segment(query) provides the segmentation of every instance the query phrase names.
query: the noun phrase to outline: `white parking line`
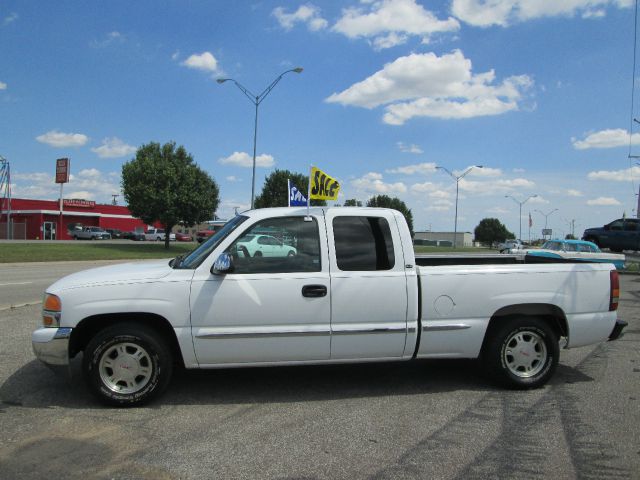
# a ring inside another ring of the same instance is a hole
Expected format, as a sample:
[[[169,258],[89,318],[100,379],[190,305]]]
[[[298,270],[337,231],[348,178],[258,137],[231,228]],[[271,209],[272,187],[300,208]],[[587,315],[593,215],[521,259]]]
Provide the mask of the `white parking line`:
[[[25,285],[34,283],[28,281],[26,282],[22,282],[4,283],[0,283],[0,287],[4,286],[21,285]]]

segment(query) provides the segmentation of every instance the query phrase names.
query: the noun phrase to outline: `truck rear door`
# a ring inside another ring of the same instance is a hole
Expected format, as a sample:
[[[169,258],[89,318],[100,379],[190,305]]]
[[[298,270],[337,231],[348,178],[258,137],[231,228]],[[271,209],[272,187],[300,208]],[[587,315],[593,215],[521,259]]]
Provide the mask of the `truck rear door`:
[[[401,243],[394,215],[388,211],[365,211],[332,209],[326,213],[326,222],[328,231],[331,285],[331,359],[374,359],[403,357],[407,333],[407,277],[405,272],[402,248],[393,248]]]

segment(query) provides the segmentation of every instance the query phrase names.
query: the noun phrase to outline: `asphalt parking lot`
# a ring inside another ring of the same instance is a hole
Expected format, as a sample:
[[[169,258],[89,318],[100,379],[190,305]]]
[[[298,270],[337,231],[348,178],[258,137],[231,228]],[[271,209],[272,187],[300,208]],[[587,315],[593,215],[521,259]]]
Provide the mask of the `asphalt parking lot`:
[[[39,304],[0,310],[0,479],[197,479],[210,478],[337,479],[412,479],[535,478],[640,479],[640,276],[621,276],[622,297],[619,316],[630,322],[625,335],[618,341],[562,352],[557,374],[549,385],[536,391],[503,391],[487,383],[473,361],[440,361],[321,367],[272,368],[178,373],[165,395],[146,408],[114,409],[96,404],[78,377],[66,383],[34,359],[30,343],[30,332],[39,325]],[[17,294],[0,286],[2,302],[16,305],[9,296]]]

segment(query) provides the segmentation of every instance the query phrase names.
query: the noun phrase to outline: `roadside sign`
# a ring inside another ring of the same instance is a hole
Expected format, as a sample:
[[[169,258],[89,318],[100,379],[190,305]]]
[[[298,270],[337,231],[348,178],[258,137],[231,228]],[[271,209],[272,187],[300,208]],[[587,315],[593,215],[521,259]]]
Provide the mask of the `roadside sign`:
[[[55,182],[63,184],[69,182],[70,167],[70,162],[68,158],[61,158],[56,160],[56,178]]]
[[[552,229],[542,229],[542,235],[545,236],[552,236]]]

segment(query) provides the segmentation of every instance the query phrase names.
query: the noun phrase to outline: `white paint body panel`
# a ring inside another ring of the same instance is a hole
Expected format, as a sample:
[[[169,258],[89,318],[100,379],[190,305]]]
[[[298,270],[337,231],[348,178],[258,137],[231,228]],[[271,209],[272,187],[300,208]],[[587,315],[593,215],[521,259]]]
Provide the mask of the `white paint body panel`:
[[[417,267],[408,228],[400,212],[383,209],[342,208],[311,209],[310,213],[318,222],[321,250],[321,271],[308,273],[250,274],[213,275],[210,270],[216,258],[250,226],[265,218],[308,214],[305,208],[255,210],[244,214],[249,218],[226,239],[195,269],[172,269],[167,260],[116,265],[89,270],[65,277],[46,290],[62,298],[61,326],[74,328],[84,319],[98,315],[125,314],[134,320],[139,312],[164,317],[174,329],[186,368],[213,368],[231,366],[325,363],[411,359],[417,350],[417,357],[452,358],[473,358],[478,356],[489,320],[504,307],[522,308],[524,314],[528,305],[544,305],[559,310],[566,318],[569,330],[568,347],[582,346],[606,340],[616,322],[616,312],[609,312],[609,272],[614,266],[603,264],[545,264]],[[389,222],[395,251],[395,264],[391,270],[371,272],[342,272],[337,267],[331,220],[336,217],[349,215],[382,216]],[[327,289],[326,297],[310,298],[300,295],[304,285],[324,285]]]

